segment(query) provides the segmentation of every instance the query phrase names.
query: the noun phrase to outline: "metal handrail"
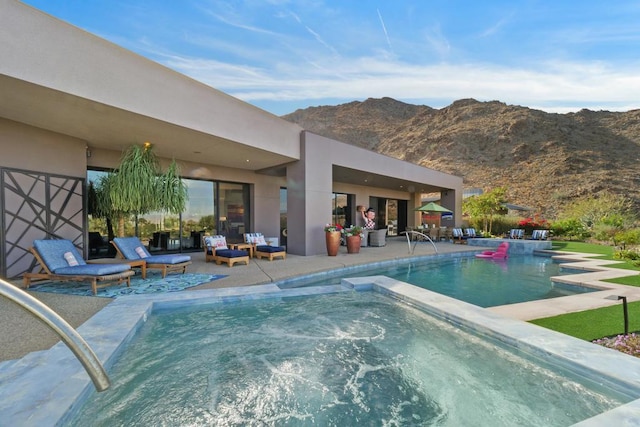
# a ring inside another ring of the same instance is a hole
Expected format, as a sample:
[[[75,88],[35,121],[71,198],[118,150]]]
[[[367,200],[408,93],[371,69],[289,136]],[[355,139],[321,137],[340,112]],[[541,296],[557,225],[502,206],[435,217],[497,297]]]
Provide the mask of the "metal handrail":
[[[74,328],[55,312],[40,301],[14,285],[0,278],[0,295],[6,298],[39,319],[55,332],[79,360],[87,372],[98,392],[108,389],[110,385],[110,381],[104,368],[92,349]]]
[[[405,234],[407,238],[407,242],[409,247],[409,254],[414,254],[415,249],[418,243],[417,239],[412,249],[411,246],[411,242],[412,238],[409,236],[418,235],[423,237],[427,240],[433,245],[436,254],[438,252],[437,248],[435,244],[429,236],[423,233],[411,230],[407,230],[402,232],[401,233],[401,234]]]

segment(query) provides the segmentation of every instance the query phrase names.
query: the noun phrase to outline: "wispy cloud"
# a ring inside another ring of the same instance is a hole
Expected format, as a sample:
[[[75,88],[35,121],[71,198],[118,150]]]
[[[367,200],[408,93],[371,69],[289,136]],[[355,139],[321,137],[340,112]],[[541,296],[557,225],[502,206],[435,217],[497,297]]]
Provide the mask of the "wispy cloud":
[[[457,99],[473,97],[479,100],[495,100],[553,111],[577,110],[583,108],[620,110],[629,107],[628,92],[640,94],[640,78],[632,68],[626,70],[614,69],[599,63],[552,62],[542,65],[539,70],[508,68],[479,64],[422,66],[399,62],[385,62],[375,58],[360,58],[356,60],[345,60],[332,68],[323,67],[303,70],[292,65],[280,67],[278,74],[266,69],[240,68],[210,61],[193,61],[173,58],[167,65],[248,102],[273,101],[318,100],[332,98],[349,100],[388,96],[401,100],[423,103],[439,109]],[[338,73],[343,78],[335,78]]]
[[[508,23],[509,23],[513,15],[513,13],[512,13],[508,16],[503,18],[488,28],[481,32],[480,37],[488,37],[497,33],[500,32],[503,27]]]
[[[640,75],[637,71],[640,61],[635,53],[640,37],[640,7],[636,0],[621,0],[607,3],[596,0],[583,0],[578,8],[566,2],[539,3],[526,0],[496,0],[492,2],[468,2],[465,9],[448,2],[407,1],[386,10],[380,3],[375,15],[361,3],[335,0],[192,0],[185,2],[160,1],[152,3],[117,1],[108,3],[108,19],[95,19],[107,2],[80,2],[71,9],[64,3],[41,0],[23,0],[30,4],[225,92],[258,105],[288,101],[299,109],[321,100],[340,102],[386,96],[439,108],[457,99],[472,97],[481,100],[496,100],[553,111],[576,110],[582,108],[621,110],[640,107]]]
[[[451,50],[451,46],[449,42],[442,32],[440,25],[435,25],[430,29],[429,29],[425,35],[425,39],[432,50],[436,52],[440,57],[446,57]]]

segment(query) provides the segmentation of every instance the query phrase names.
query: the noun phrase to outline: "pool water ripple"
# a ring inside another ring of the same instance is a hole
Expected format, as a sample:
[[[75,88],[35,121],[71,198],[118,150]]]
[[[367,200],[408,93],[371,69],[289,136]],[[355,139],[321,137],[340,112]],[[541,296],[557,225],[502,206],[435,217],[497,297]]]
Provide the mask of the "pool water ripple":
[[[505,260],[491,260],[472,257],[452,257],[418,261],[344,273],[336,272],[334,276],[324,277],[314,280],[289,281],[283,288],[320,285],[332,283],[339,283],[342,277],[349,277],[383,275],[461,300],[482,307],[490,307],[577,294],[595,291],[589,288],[553,283],[550,277],[571,274],[570,270],[561,269],[560,265],[547,257],[517,255]]]
[[[92,395],[71,425],[136,425],[451,425],[534,426],[571,424],[619,405],[621,401],[594,392],[571,379],[554,372],[397,301],[375,293],[349,292],[308,298],[296,298],[174,310],[153,315],[112,370],[113,387],[105,392]]]

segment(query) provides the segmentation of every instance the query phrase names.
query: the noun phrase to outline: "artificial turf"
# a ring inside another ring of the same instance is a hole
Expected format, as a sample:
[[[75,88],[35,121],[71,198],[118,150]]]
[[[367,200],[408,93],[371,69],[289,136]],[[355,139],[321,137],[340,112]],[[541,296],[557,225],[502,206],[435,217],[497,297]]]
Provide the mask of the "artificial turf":
[[[604,337],[613,336],[624,333],[624,319],[622,303],[613,306],[556,316],[547,318],[532,320],[531,323],[581,339],[590,341]],[[640,330],[640,302],[628,303],[629,331],[636,331]]]
[[[592,340],[624,333],[624,319],[622,303],[612,306],[529,321],[531,323],[578,338],[591,341]],[[614,248],[609,246],[577,242],[557,242],[553,241],[553,250],[599,254],[598,259],[613,259]],[[629,331],[640,331],[640,302],[628,303]],[[640,275],[608,280],[609,282],[634,286],[640,286]],[[619,264],[608,265],[608,267],[636,270],[640,269],[629,262],[623,262]]]

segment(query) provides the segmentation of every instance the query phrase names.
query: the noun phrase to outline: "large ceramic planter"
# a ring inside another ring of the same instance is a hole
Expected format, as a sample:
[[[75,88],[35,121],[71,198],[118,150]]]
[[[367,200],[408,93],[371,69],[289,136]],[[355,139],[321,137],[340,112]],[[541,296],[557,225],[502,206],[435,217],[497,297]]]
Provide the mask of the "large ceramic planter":
[[[326,244],[328,256],[336,256],[339,250],[341,233],[338,231],[333,232],[326,232]]]
[[[347,236],[346,238],[347,248],[347,252],[350,254],[359,253],[361,245],[361,237],[360,235],[357,235],[353,236]]]

